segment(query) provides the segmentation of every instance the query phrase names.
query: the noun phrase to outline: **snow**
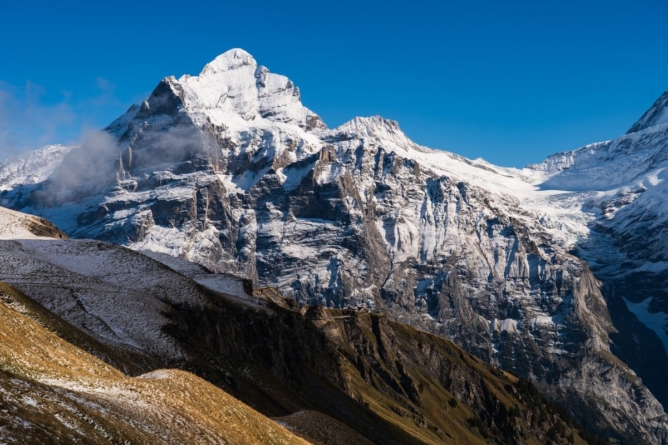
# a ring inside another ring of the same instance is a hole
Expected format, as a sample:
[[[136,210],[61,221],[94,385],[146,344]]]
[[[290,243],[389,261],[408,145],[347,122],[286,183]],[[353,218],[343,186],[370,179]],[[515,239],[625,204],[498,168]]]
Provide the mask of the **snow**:
[[[327,141],[343,135],[373,138],[373,144],[379,144],[384,149],[397,154],[402,158],[416,161],[420,167],[436,174],[469,184],[499,197],[501,202],[510,202],[513,207],[519,206],[530,214],[532,218],[542,220],[554,237],[566,246],[571,246],[588,235],[589,231],[587,225],[593,218],[592,214],[583,210],[582,205],[588,196],[578,195],[556,188],[545,188],[544,183],[552,177],[551,173],[531,168],[519,169],[498,167],[479,159],[473,161],[452,153],[419,146],[406,137],[395,122],[376,117],[370,118],[357,118],[336,129],[323,133],[323,138]],[[338,166],[331,166],[319,172],[318,181],[329,182],[336,179],[341,173]]]
[[[142,379],[163,380],[168,379],[172,377],[172,373],[170,371],[162,369],[160,369],[147,373],[143,374],[137,377],[137,378]]]
[[[295,124],[302,128],[306,128],[312,119],[320,118],[301,104],[298,90],[291,81],[284,76],[271,73],[266,67],[259,66],[250,54],[240,49],[233,49],[224,53],[205,66],[199,76],[182,76],[178,81],[172,77],[169,81],[182,87],[186,98],[185,103],[186,107],[198,109],[202,120],[206,116],[215,124],[220,125],[245,127],[249,121],[257,125],[263,122]]]
[[[398,123],[392,120],[386,119],[380,116],[373,116],[371,117],[357,117],[350,121],[343,124],[335,129],[323,134],[324,138],[339,137],[357,138],[378,140],[383,144],[394,145],[406,147],[410,147],[411,149],[421,151],[426,149],[411,141],[401,130]]]
[[[24,403],[30,406],[35,407],[38,405],[38,402],[33,398],[29,396],[24,396],[22,399],[23,403]]]
[[[665,92],[652,106],[631,128],[628,133],[639,132],[652,127],[666,123],[668,123],[668,92]]]
[[[237,191],[247,191],[251,189],[264,175],[268,171],[270,167],[266,167],[266,168],[258,172],[247,171],[240,175],[232,178],[231,181],[234,185],[230,190]]]
[[[554,317],[546,316],[539,316],[528,320],[533,329],[536,326],[548,326],[555,325],[553,318]]]
[[[656,333],[659,338],[662,342],[667,352],[668,352],[668,335],[667,331],[668,327],[668,315],[661,312],[650,312],[649,307],[654,297],[649,297],[646,299],[638,303],[634,303],[624,298],[624,300],[628,308],[638,319],[642,323],[647,327]]]
[[[243,299],[249,299],[250,297],[245,291],[243,285],[243,280],[226,274],[216,274],[211,273],[207,274],[203,274],[192,277],[196,282],[212,290],[237,297]]]
[[[169,255],[152,251],[144,250],[143,254],[160,262],[166,265],[175,271],[216,292],[236,297],[239,299],[246,300],[250,298],[244,289],[243,278],[227,274],[221,274],[213,273],[205,268],[186,260]]]
[[[660,184],[664,180],[663,178],[659,178],[659,175],[664,171],[666,167],[664,167],[652,171],[650,172],[646,175],[646,179],[649,183],[649,185],[654,186],[656,186]]]
[[[179,358],[184,354],[175,342],[162,333],[164,328],[171,321],[162,314],[169,312],[169,304],[205,305],[207,301],[197,290],[193,282],[176,273],[168,273],[162,265],[138,253],[98,241],[37,239],[0,240],[0,280],[26,291],[46,307],[75,325],[92,333],[94,337],[110,344],[133,349],[139,349],[166,357]]]
[[[500,320],[495,318],[490,324],[490,330],[493,331],[513,333],[518,333],[518,324],[519,324],[518,320],[510,319],[506,319]]]
[[[668,107],[667,107],[662,110],[660,114],[658,114],[654,121],[653,120],[652,125],[659,125],[664,123],[668,123]]]
[[[7,239],[23,238],[30,239],[35,239],[39,238],[29,228],[28,224],[36,222],[39,223],[38,218],[33,216],[11,210],[4,207],[0,207],[0,240]]]
[[[60,164],[67,153],[76,147],[57,145],[48,145],[40,149],[28,152],[16,157],[9,158],[0,164],[0,191],[6,190],[10,190],[15,186],[21,184],[36,184],[45,180],[53,173]]]
[[[654,262],[649,261],[644,263],[640,266],[634,269],[630,270],[626,272],[627,274],[633,272],[651,272],[656,273],[668,270],[668,262],[664,261]]]
[[[312,170],[314,166],[316,161],[314,160],[313,162],[305,165],[301,167],[291,167],[279,169],[277,173],[282,180],[283,187],[287,190],[291,190],[299,186],[306,175]]]

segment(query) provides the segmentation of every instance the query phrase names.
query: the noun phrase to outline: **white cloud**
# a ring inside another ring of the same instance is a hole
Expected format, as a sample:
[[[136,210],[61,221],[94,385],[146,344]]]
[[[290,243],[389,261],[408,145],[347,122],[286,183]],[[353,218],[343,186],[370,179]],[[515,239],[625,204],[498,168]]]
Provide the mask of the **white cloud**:
[[[113,93],[116,88],[115,84],[109,80],[101,77],[98,77],[95,81],[95,86],[96,86],[101,90],[106,93],[110,93],[109,94]]]
[[[99,90],[98,94],[87,98],[76,100],[70,92],[64,91],[47,95],[47,91],[41,86],[29,81],[22,88],[0,81],[0,163],[7,157],[32,149],[38,148],[48,144],[59,143],[69,144],[80,143],[91,131],[107,124],[108,115],[119,114],[128,107],[115,96],[116,85],[110,80],[100,77],[92,83]]]
[[[70,104],[68,94],[63,94],[61,100],[55,103],[47,104],[42,100],[46,90],[40,86],[28,81],[22,89],[0,81],[0,153],[3,157],[23,151],[27,149],[40,147],[54,141],[64,127],[69,127],[75,124],[76,116]]]

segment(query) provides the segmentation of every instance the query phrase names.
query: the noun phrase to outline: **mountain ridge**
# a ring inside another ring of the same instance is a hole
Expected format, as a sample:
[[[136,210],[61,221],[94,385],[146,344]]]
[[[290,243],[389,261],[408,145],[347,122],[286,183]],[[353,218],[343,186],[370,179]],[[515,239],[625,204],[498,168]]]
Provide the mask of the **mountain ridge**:
[[[285,78],[261,69],[247,53],[231,50],[199,77],[165,78],[146,101],[110,125],[105,136],[68,153],[57,171],[45,182],[16,187],[1,194],[0,201],[10,207],[52,218],[66,233],[78,238],[96,238],[143,250],[179,256],[216,271],[249,277],[259,284],[273,286],[301,303],[340,307],[364,307],[452,339],[481,358],[531,379],[546,393],[561,401],[585,407],[592,398],[602,402],[579,412],[580,420],[593,417],[622,435],[639,430],[649,443],[666,443],[664,411],[631,370],[610,352],[632,337],[654,338],[651,331],[619,330],[617,313],[609,314],[606,298],[611,298],[579,256],[594,237],[609,195],[571,175],[576,165],[597,166],[611,150],[647,153],[648,143],[660,150],[664,140],[660,125],[609,143],[600,143],[592,156],[565,154],[540,168],[508,169],[419,146],[406,137],[395,122],[378,118],[357,118],[331,131],[300,103],[298,90]],[[639,346],[626,347],[623,356],[645,375],[648,365],[639,366],[627,357],[650,354]],[[615,209],[642,194],[620,191]],[[661,382],[647,378],[656,394],[661,394]],[[582,255],[600,273],[593,259],[595,255]],[[609,336],[623,331],[623,337],[614,343]],[[649,154],[647,164],[664,162]],[[559,390],[560,386],[574,388],[572,393]],[[608,382],[596,375],[614,375]]]
[[[668,123],[668,91],[665,91],[632,127],[628,130],[627,134],[629,134],[643,130],[658,125],[665,123]]]

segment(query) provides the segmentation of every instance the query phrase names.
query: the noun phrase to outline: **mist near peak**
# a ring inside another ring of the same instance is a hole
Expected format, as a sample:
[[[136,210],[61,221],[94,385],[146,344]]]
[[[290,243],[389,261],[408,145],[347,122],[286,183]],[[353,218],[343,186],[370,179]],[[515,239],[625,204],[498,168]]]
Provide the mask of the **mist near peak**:
[[[91,84],[94,93],[87,97],[78,97],[68,90],[51,91],[40,85],[29,80],[20,86],[0,80],[0,163],[8,158],[18,156],[28,151],[55,144],[68,145],[79,145],[92,133],[108,123],[108,115],[118,115],[120,110],[128,107],[116,97],[116,86],[114,81],[98,76]]]

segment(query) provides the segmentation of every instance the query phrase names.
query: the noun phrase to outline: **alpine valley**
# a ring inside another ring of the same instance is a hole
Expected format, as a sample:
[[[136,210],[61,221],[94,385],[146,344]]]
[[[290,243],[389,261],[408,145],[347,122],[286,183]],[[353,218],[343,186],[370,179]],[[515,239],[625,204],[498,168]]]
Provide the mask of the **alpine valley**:
[[[0,322],[2,334],[14,340],[0,344],[0,435],[12,444],[28,433],[42,444],[67,436],[72,443],[186,443],[199,436],[202,443],[595,443],[668,444],[668,357],[668,93],[664,94],[623,137],[555,155],[523,169],[504,168],[418,145],[403,134],[396,122],[379,117],[356,118],[332,130],[300,101],[300,90],[286,77],[272,73],[243,50],[233,48],[205,66],[199,76],[165,77],[148,98],[77,147],[49,146],[0,163],[0,233]],[[43,414],[60,406],[47,422]]]

